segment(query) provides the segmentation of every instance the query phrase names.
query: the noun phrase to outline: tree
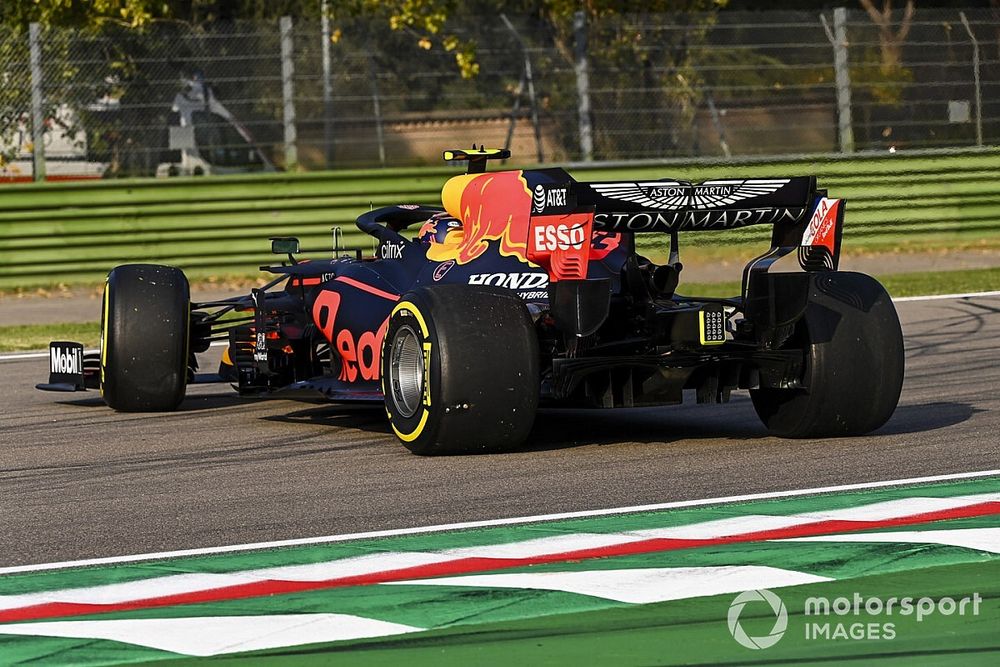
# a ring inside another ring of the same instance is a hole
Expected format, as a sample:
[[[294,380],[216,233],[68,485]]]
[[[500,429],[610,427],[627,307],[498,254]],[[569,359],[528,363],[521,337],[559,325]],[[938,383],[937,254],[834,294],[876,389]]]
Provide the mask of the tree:
[[[256,0],[5,0],[0,6],[0,24],[23,27],[32,21],[48,26],[83,28],[95,28],[107,22],[113,22],[132,28],[143,28],[160,21],[176,21],[193,26],[201,26],[220,21],[270,19],[285,15],[307,18],[319,16],[319,0],[270,0],[263,2]]]
[[[199,69],[207,59],[204,50],[190,47],[204,31],[224,28],[239,19],[272,20],[288,12],[306,18],[319,16],[319,0],[270,0],[266,3],[244,0],[5,0],[0,3],[0,84],[0,143],[0,150],[9,159],[18,146],[9,140],[25,125],[30,104],[30,80],[27,31],[30,22],[42,25],[42,57],[47,124],[58,127],[61,104],[74,110],[73,116],[89,135],[89,150],[96,158],[110,162],[114,173],[149,173],[166,143],[167,112],[181,79]],[[244,87],[247,97],[257,92],[249,82]],[[63,127],[67,134],[75,133],[76,127]],[[254,48],[241,43],[238,48]],[[109,108],[121,102],[116,111]]]
[[[574,64],[573,15],[582,10],[588,21],[588,58],[594,79],[602,83],[592,96],[595,113],[612,122],[597,124],[595,140],[598,154],[610,157],[670,153],[686,142],[702,90],[693,61],[725,0],[471,0],[356,0],[336,3],[333,17],[338,26],[337,38],[349,39],[358,16],[375,17],[428,51],[450,53],[461,75],[483,91],[497,90],[496,67],[481,67],[484,53],[496,64],[498,50],[520,63],[519,48],[495,17],[503,11],[524,28],[523,38],[531,49],[543,107],[567,119],[576,116],[576,88],[572,78],[545,75],[550,72],[570,70]],[[576,123],[556,122],[562,145],[575,146]],[[641,16],[657,16],[676,29],[664,31],[646,23]],[[406,57],[385,65],[400,70],[408,66]],[[517,75],[501,83],[509,91],[516,89]]]
[[[374,67],[400,91],[382,110],[390,112],[426,109],[424,99],[460,114],[468,108],[501,109],[510,104],[522,59],[514,39],[496,20],[497,13],[506,12],[525,30],[524,38],[532,50],[541,102],[552,118],[576,116],[576,90],[573,78],[549,73],[571,71],[574,60],[573,14],[583,10],[589,22],[589,62],[601,89],[593,92],[594,112],[618,122],[598,124],[595,139],[600,155],[668,154],[682,146],[701,98],[702,84],[693,62],[725,0],[332,0],[327,4],[334,20],[334,39],[349,44],[355,53],[369,53],[369,64],[351,73],[359,90],[367,87]],[[23,32],[31,21],[50,27],[53,45],[60,28],[78,42],[85,35],[95,36],[92,63],[101,63],[107,73],[84,84],[72,67],[61,67],[47,79],[49,97],[84,108],[100,97],[140,101],[147,117],[118,122],[120,127],[155,126],[161,121],[151,115],[165,103],[162,82],[171,78],[164,69],[164,53],[178,69],[205,59],[205,53],[179,54],[178,37],[211,32],[234,20],[273,20],[285,13],[297,18],[299,27],[319,17],[321,0],[93,0],[3,0],[0,4],[0,22],[21,33],[10,42],[16,50],[26,47]],[[143,144],[145,140],[117,129],[113,132],[91,132],[115,150]],[[552,122],[564,145],[576,146],[576,122]],[[463,79],[419,76],[438,66],[445,57]],[[675,29],[656,32],[634,15],[654,13]],[[28,85],[19,83],[8,108],[26,110]],[[257,92],[250,83],[238,88],[240,98],[253,99]],[[88,131],[99,127],[101,118],[87,120]],[[279,119],[280,110],[259,110]],[[461,103],[444,105],[439,100],[461,99]],[[0,53],[0,75],[6,60]]]
[[[910,30],[915,10],[915,0],[906,0],[904,12],[898,28],[894,26],[892,18],[892,0],[881,0],[882,9],[877,9],[872,0],[859,0],[860,4],[868,14],[872,21],[878,27],[881,56],[881,70],[884,75],[888,75],[899,70],[901,66],[901,53],[902,47]]]
[[[428,49],[438,46],[453,54],[458,67],[464,77],[471,78],[478,73],[475,41],[463,38],[448,26],[454,27],[456,17],[494,17],[502,11],[512,15],[527,15],[542,23],[567,63],[573,63],[572,19],[576,11],[583,11],[590,21],[641,13],[673,13],[690,17],[701,15],[706,25],[710,25],[715,12],[727,5],[727,0],[507,0],[341,0],[330,4],[332,18],[342,20],[359,16],[376,17],[388,23],[392,29],[409,32],[422,47]],[[607,45],[608,51],[615,51],[625,43],[635,44],[635,34],[618,36],[617,43]],[[700,27],[693,22],[692,27],[696,30]]]

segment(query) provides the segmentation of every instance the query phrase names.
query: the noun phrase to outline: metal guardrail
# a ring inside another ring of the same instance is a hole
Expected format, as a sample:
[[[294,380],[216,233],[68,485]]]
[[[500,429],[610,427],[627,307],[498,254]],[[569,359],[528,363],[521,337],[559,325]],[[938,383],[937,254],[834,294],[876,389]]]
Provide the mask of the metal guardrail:
[[[236,176],[220,178],[180,178],[13,185],[0,188],[0,287],[96,281],[117,263],[144,261],[172,264],[198,274],[243,274],[275,258],[268,253],[268,235],[297,235],[306,247],[330,247],[333,226],[342,226],[347,247],[372,248],[372,240],[355,229],[352,221],[366,209],[394,203],[438,203],[442,184],[457,171],[453,167]],[[715,177],[815,174],[832,195],[849,199],[846,238],[903,244],[935,236],[970,239],[1000,229],[1000,150],[916,155],[801,156],[791,160],[747,160],[716,164],[675,162],[574,166],[571,173],[580,180],[678,177],[695,181]],[[753,243],[748,255],[769,237],[769,228],[753,227],[734,231],[687,233],[685,244]],[[663,242],[659,235],[646,235],[642,246]]]

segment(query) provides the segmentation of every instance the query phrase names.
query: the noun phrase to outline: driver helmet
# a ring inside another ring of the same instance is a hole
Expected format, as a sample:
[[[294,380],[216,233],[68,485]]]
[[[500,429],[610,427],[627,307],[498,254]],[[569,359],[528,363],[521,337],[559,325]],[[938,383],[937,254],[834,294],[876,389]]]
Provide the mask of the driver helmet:
[[[437,245],[458,246],[464,239],[463,223],[446,212],[441,212],[434,215],[421,225],[417,237],[417,241],[425,245]]]

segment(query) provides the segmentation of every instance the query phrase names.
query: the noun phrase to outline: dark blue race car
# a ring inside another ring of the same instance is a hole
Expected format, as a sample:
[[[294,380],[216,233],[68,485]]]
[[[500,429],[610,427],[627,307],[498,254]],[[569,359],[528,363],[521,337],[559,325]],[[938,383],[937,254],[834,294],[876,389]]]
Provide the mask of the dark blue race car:
[[[809,176],[717,180],[694,183],[674,179],[580,183],[560,168],[487,172],[488,159],[509,157],[507,150],[446,151],[445,159],[467,161],[469,171],[444,184],[441,206],[402,205],[379,208],[357,218],[358,227],[378,240],[375,258],[352,254],[331,260],[303,259],[296,238],[273,238],[272,250],[288,260],[266,269],[278,277],[250,294],[214,302],[191,302],[187,279],[177,267],[123,264],[110,272],[105,290],[101,351],[86,356],[76,343],[53,342],[50,381],[39,388],[68,392],[98,386],[109,406],[120,411],[169,411],[181,404],[188,383],[206,380],[230,382],[244,395],[302,392],[339,401],[383,401],[392,428],[404,446],[421,455],[514,449],[527,439],[539,405],[608,408],[678,404],[689,389],[699,403],[727,402],[733,390],[748,389],[756,411],[771,433],[788,437],[821,437],[863,434],[884,425],[896,407],[903,379],[902,335],[894,307],[883,286],[867,275],[838,271],[845,201],[831,198]],[[678,232],[733,229],[756,224],[772,225],[771,248],[745,265],[741,293],[725,299],[680,296]],[[228,342],[218,376],[198,376],[196,354],[220,340]],[[638,233],[663,237],[668,261],[657,265],[635,252]]]

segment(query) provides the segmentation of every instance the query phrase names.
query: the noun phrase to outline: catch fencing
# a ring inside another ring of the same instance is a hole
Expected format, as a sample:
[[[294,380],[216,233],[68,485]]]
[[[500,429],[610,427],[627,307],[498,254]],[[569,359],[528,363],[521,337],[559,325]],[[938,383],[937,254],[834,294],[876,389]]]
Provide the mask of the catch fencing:
[[[899,9],[881,27],[861,8],[823,11],[722,11],[712,14],[649,14],[597,18],[481,17],[456,15],[444,31],[463,44],[475,44],[476,75],[466,79],[442,39],[421,42],[410,32],[362,18],[328,25],[309,19],[199,26],[164,21],[140,31],[109,23],[98,32],[0,26],[0,146],[8,178],[31,178],[33,157],[45,156],[50,176],[82,171],[90,175],[134,176],[406,166],[435,162],[442,148],[482,143],[513,148],[517,160],[542,162],[716,157],[986,146],[1000,144],[1000,12],[989,9],[918,9],[909,20]],[[196,151],[201,161],[183,159]]]
[[[460,171],[439,167],[234,176],[226,178],[135,179],[73,183],[9,185],[0,190],[0,287],[100,280],[112,266],[125,262],[170,263],[200,275],[246,274],[259,265],[279,260],[269,253],[268,236],[299,236],[305,248],[332,248],[331,227],[343,227],[345,247],[372,250],[372,239],[355,230],[353,219],[371,207],[402,203],[436,203],[444,181]],[[853,241],[886,242],[895,247],[941,238],[947,245],[1000,232],[1000,152],[972,150],[954,153],[931,151],[921,155],[805,156],[781,161],[744,159],[736,163],[678,162],[573,165],[570,170],[578,180],[612,180],[672,177],[699,180],[715,177],[815,174],[832,195],[848,199],[845,248]],[[763,226],[720,232],[686,232],[681,244],[745,244],[747,259],[767,248],[771,228]],[[641,245],[667,244],[665,234],[646,234]]]

